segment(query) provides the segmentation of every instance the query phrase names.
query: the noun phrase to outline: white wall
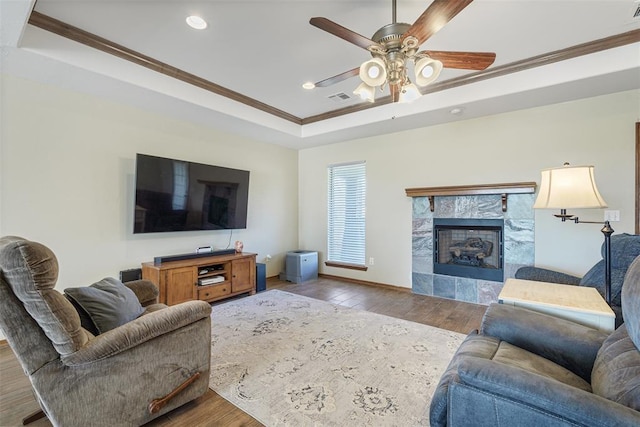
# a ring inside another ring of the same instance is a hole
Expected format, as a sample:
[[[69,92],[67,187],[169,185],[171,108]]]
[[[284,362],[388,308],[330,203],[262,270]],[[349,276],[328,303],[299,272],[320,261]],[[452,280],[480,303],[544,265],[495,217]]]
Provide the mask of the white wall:
[[[302,150],[299,155],[299,196],[300,200],[299,231],[301,248],[320,251],[320,262],[326,258],[326,169],[329,164],[360,160],[367,161],[367,232],[366,259],[374,257],[375,262],[367,272],[321,267],[323,273],[411,288],[411,199],[405,195],[405,188],[535,181],[539,183],[541,169],[560,166],[567,160],[574,165],[595,164],[597,184],[610,209],[620,210],[622,221],[611,224],[616,232],[634,233],[634,172],[635,122],[640,119],[640,91],[636,90],[589,99],[463,121]],[[600,258],[599,251],[603,239],[599,225],[563,223],[553,217],[551,210],[536,211],[536,264],[575,274],[582,275]],[[576,213],[584,220],[603,221],[603,210],[584,210]]]
[[[414,187],[530,181],[539,181],[540,169],[561,165],[565,161],[577,164],[595,164],[599,189],[611,209],[621,210],[621,222],[612,224],[616,232],[633,232],[634,198],[634,125],[640,118],[640,90],[628,92],[313,148],[299,152],[258,142],[69,91],[4,75],[2,79],[2,118],[0,161],[0,235],[21,235],[48,244],[58,256],[61,267],[59,288],[85,285],[126,268],[133,268],[155,256],[189,252],[198,246],[227,247],[229,231],[136,235],[131,234],[135,152],[139,152],[251,170],[248,229],[234,232],[231,241],[243,240],[247,251],[258,253],[260,263],[268,253],[274,257],[266,272],[270,277],[280,272],[285,252],[294,248],[318,250],[322,262],[326,253],[326,168],[328,164],[358,160],[367,161],[367,259],[374,256],[375,262],[366,273],[321,266],[321,272],[406,287],[411,286],[411,199],[405,196],[405,188]],[[536,211],[536,264],[582,275],[598,258],[602,238],[598,225],[560,223],[548,211]],[[597,210],[578,212],[583,220],[601,220],[604,212]]]
[[[267,265],[267,276],[280,273],[286,251],[297,247],[297,151],[258,142],[106,101],[101,99],[5,75],[1,81],[2,125],[0,186],[0,235],[18,235],[44,243],[54,251],[60,264],[59,288],[88,285],[106,276],[117,277],[119,270],[139,267],[141,262],[152,261],[155,256],[193,252],[199,246],[227,247],[229,241],[243,240],[245,251],[258,253],[257,262],[264,262],[267,253],[274,258]],[[247,170],[251,171],[247,230],[235,230],[231,236],[229,231],[166,233],[132,235],[135,158],[137,152]]]

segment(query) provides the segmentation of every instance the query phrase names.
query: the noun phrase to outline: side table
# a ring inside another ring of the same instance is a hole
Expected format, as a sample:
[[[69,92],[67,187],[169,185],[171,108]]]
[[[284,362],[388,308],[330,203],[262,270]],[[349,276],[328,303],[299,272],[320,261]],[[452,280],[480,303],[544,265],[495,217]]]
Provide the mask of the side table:
[[[613,331],[615,327],[615,314],[601,296],[595,288],[516,279],[508,278],[498,298],[500,303],[519,306],[576,322],[580,324],[605,331]]]

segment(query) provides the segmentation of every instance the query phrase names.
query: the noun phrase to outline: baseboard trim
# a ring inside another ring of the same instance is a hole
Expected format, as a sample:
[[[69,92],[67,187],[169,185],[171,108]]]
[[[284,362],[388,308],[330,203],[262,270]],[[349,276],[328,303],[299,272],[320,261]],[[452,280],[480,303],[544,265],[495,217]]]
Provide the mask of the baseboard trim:
[[[373,286],[382,288],[386,288],[398,291],[412,293],[412,289],[395,285],[386,284],[358,279],[354,279],[340,276],[330,275],[322,273],[317,276],[324,278],[338,280],[356,284],[360,284],[369,286]]]
[[[324,274],[325,273],[319,273],[317,278],[323,278],[342,281],[350,283],[366,285],[367,286],[371,286],[390,289],[403,292],[412,293],[412,289],[395,285],[386,284],[358,279],[349,278],[340,276]],[[279,281],[279,275],[267,277],[267,281]]]

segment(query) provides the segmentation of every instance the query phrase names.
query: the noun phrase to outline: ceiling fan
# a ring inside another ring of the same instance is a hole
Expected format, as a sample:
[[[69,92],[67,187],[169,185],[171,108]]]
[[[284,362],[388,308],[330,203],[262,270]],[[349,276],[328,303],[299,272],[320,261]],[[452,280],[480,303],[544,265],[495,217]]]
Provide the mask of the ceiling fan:
[[[375,87],[383,88],[388,83],[393,102],[413,100],[421,95],[420,91],[409,79],[406,61],[413,61],[416,84],[426,86],[437,78],[442,68],[449,68],[473,70],[484,70],[494,62],[496,55],[491,52],[470,52],[436,51],[432,50],[418,51],[419,47],[474,0],[434,0],[413,24],[398,23],[396,19],[396,0],[392,0],[392,23],[384,26],[375,32],[371,40],[324,17],[314,17],[310,19],[310,24],[369,51],[373,58],[365,62],[361,66],[315,83],[313,87],[327,87],[354,76],[359,75],[363,83],[353,92],[372,102],[375,98]]]

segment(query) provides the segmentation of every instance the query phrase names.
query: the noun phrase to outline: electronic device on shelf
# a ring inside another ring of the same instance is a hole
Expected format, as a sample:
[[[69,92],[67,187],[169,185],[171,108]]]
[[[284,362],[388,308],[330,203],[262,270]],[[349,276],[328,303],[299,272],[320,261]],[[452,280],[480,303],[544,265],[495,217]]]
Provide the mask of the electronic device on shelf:
[[[226,280],[224,276],[213,276],[205,278],[199,280],[198,283],[201,287],[202,286],[210,285],[223,282]]]
[[[202,268],[198,271],[198,275],[204,275],[217,271],[225,270],[223,269],[225,268],[223,264],[218,264],[214,265],[208,266]]]
[[[212,252],[199,254],[197,253],[193,253],[174,255],[162,256],[154,257],[154,265],[160,265],[166,262],[178,261],[190,259],[212,257],[210,256],[228,255],[235,254],[235,249],[223,249],[221,250],[216,250]]]

